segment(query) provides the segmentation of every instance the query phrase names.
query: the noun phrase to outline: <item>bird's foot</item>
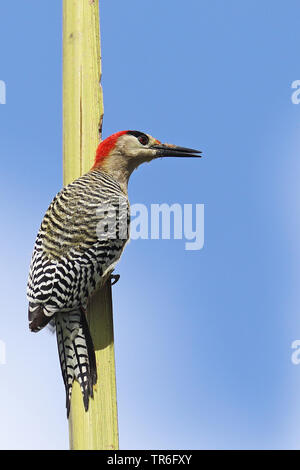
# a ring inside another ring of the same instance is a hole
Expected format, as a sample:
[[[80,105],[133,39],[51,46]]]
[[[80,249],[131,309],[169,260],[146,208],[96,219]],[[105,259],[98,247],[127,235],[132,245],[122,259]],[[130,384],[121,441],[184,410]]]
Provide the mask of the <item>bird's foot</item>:
[[[110,276],[111,284],[112,285],[116,284],[119,280],[120,279],[120,275],[116,274],[117,275],[112,275]]]

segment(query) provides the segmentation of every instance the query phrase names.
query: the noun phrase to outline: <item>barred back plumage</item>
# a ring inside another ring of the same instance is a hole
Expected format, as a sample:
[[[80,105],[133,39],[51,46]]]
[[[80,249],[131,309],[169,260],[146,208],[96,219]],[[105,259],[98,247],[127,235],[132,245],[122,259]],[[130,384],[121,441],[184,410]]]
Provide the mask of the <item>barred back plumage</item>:
[[[61,367],[66,389],[67,409],[69,414],[72,385],[74,378],[78,380],[82,390],[85,408],[88,408],[88,397],[92,396],[96,375],[94,350],[85,317],[85,313],[90,295],[107,280],[120,256],[129,237],[129,204],[127,196],[122,190],[118,182],[110,176],[96,168],[79,178],[61,190],[53,200],[45,215],[38,233],[32,257],[29,275],[27,294],[29,302],[29,321],[31,331],[40,331],[50,320],[55,321]]]

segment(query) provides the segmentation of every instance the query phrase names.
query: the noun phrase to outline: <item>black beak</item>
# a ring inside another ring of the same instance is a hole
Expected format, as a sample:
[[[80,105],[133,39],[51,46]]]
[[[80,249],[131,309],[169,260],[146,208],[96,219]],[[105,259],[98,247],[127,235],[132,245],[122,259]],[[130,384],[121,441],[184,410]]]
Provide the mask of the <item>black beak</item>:
[[[160,144],[158,145],[154,145],[150,148],[157,150],[157,158],[162,157],[183,157],[200,158],[202,152],[197,150],[192,149],[173,145],[165,144]]]

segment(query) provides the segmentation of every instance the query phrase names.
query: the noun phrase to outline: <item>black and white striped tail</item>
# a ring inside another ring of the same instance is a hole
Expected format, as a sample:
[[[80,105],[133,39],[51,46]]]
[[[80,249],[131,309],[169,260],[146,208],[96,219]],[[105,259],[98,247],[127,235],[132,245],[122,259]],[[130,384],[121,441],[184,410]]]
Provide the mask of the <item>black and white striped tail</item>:
[[[93,397],[93,386],[97,381],[97,377],[95,353],[93,344],[86,318],[85,313],[79,310],[69,312],[61,312],[56,314],[55,318],[58,349],[62,373],[66,391],[66,400],[67,416],[69,417],[72,388],[73,381],[76,378],[81,388],[85,410],[88,411],[89,401],[89,397]]]

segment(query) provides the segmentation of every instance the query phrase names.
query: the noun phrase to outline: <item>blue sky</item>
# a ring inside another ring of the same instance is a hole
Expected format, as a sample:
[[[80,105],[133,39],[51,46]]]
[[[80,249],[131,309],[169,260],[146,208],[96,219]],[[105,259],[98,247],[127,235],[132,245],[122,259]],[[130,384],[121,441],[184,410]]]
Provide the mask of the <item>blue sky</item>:
[[[300,445],[300,367],[291,363],[292,342],[300,338],[299,259],[300,220],[299,151],[300,106],[291,103],[292,82],[300,78],[298,51],[300,36],[300,7],[297,1],[275,2],[268,0],[189,0],[184,3],[165,0],[113,2],[101,0],[101,21],[103,82],[105,110],[103,137],[122,129],[136,129],[150,133],[160,140],[203,150],[203,160],[164,159],[140,167],[130,180],[129,193],[131,203],[205,204],[205,245],[201,251],[185,251],[183,240],[136,240],[129,243],[117,268],[122,279],[113,289],[120,441],[121,449],[298,449]],[[68,434],[63,383],[60,374],[55,338],[47,330],[35,335],[28,332],[26,290],[28,268],[35,237],[45,210],[62,184],[62,35],[61,2],[19,1],[2,2],[0,8],[0,79],[6,82],[6,104],[0,106],[1,199],[2,229],[0,233],[1,260],[0,339],[6,346],[6,364],[0,365],[0,449],[68,449]]]

